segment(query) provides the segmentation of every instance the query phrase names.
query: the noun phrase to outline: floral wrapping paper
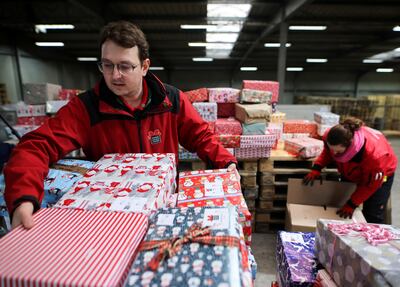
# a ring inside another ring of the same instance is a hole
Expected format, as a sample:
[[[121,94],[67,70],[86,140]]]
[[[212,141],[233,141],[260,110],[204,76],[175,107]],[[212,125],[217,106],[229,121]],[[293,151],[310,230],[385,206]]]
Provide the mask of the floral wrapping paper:
[[[271,133],[267,133],[269,134],[261,135],[242,135],[240,138],[240,148],[244,148],[263,147],[269,147],[269,148],[273,147],[276,141],[276,136]]]
[[[246,266],[248,265],[247,250],[243,244],[238,247],[231,247],[220,245],[209,245],[192,242],[183,245],[176,255],[161,262],[156,270],[148,269],[148,262],[156,255],[157,249],[139,251],[129,274],[126,286],[132,287],[151,286],[191,286],[195,287],[206,286],[252,286],[251,275]],[[166,240],[184,236],[185,232],[195,223],[211,229],[211,236],[222,235],[231,236],[240,240],[241,236],[237,210],[233,207],[198,207],[196,208],[180,208],[160,209],[151,217],[150,226],[144,241],[159,240]]]
[[[283,123],[286,119],[286,113],[281,112],[277,111],[268,115],[268,122],[273,123]]]
[[[313,286],[317,273],[317,261],[315,255],[315,233],[292,232],[280,231],[278,232],[276,256],[277,270],[280,281],[280,287],[295,286]]]
[[[184,92],[187,96],[190,102],[194,103],[195,102],[204,102],[208,101],[208,92],[207,88],[199,88],[201,89],[197,89]]]
[[[233,118],[225,118],[221,119],[217,119],[215,123],[215,134],[220,135],[241,135],[242,133],[242,127],[240,122]]]
[[[315,244],[317,258],[334,280],[338,286],[399,286],[400,278],[400,245],[398,240],[394,240],[374,246],[370,244],[367,240],[355,231],[345,235],[339,235],[332,231],[328,226],[330,224],[344,224],[340,221],[318,219],[317,224],[317,228]],[[400,230],[390,225],[378,225],[394,234],[400,239]]]
[[[62,208],[72,208],[88,210],[111,211],[140,212],[149,215],[157,209],[166,206],[170,194],[174,192],[176,187],[176,170],[175,155],[171,153],[165,154],[153,153],[155,154],[131,153],[124,154],[109,154],[105,155],[86,173],[82,179],[75,184],[71,190],[60,199],[56,206]]]
[[[235,117],[235,103],[217,103],[217,114],[218,118],[222,118]]]
[[[235,115],[236,119],[243,123],[249,124],[254,123],[260,122],[262,123],[266,123],[266,121],[268,114],[272,113],[272,110],[271,105],[267,104],[236,104],[235,109]]]
[[[233,148],[240,147],[241,136],[239,135],[215,135],[216,139],[226,148]]]
[[[240,90],[232,88],[210,88],[208,89],[209,97],[209,102],[224,103],[238,103],[240,99]]]
[[[285,150],[296,155],[297,156],[304,158],[310,158],[319,156],[323,150],[324,146],[324,144],[322,140],[318,140],[313,138],[306,137],[304,138],[299,138],[287,139],[285,140],[284,149]]]
[[[230,206],[230,205],[238,207],[239,213],[239,220],[242,225],[246,243],[251,244],[251,222],[252,218],[242,194],[240,184],[234,172],[229,172],[225,169],[220,169],[218,170],[186,171],[188,172],[179,172],[179,190],[177,207],[220,206]]]
[[[248,124],[242,123],[243,136],[244,135],[262,135],[266,134],[266,126],[267,126],[265,122],[261,122],[263,123],[256,123]]]
[[[235,155],[237,159],[254,159],[265,158],[269,158],[271,154],[271,148],[267,147],[254,147],[250,148],[235,148]]]
[[[272,93],[271,101],[275,103],[277,103],[279,99],[279,82],[273,81],[267,81],[247,80],[243,80],[242,85],[242,89],[250,89],[257,90],[268,91]]]
[[[251,89],[242,89],[241,91],[240,98],[240,102],[249,103],[266,103],[270,104],[271,102],[272,92],[268,91],[263,91]]]
[[[217,119],[217,105],[218,104],[209,102],[210,103],[193,103],[193,106],[204,120],[208,122],[215,122]]]
[[[317,124],[314,122],[306,120],[285,120],[283,124],[283,133],[306,133],[310,134],[311,137],[315,137],[317,134]]]
[[[314,120],[318,123],[320,124],[333,126],[334,125],[339,124],[340,116],[336,114],[329,112],[314,112]]]
[[[322,137],[325,133],[326,131],[332,127],[331,125],[319,124],[317,124],[317,132],[320,137]]]

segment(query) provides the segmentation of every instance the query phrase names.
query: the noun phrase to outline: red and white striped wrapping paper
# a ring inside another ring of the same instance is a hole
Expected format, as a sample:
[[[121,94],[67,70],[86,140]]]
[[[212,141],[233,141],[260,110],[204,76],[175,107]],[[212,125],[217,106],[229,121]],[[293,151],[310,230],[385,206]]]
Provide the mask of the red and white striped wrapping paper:
[[[122,286],[127,276],[135,256],[137,248],[146,233],[148,223],[146,215],[117,212],[101,212],[51,208],[39,210],[34,216],[35,225],[29,232],[20,226],[1,239],[0,250],[0,279],[0,286],[89,286]]]
[[[265,158],[269,158],[271,153],[271,148],[267,147],[254,147],[250,148],[235,148],[235,157],[238,159],[252,159]]]
[[[232,88],[210,88],[208,89],[209,97],[209,102],[224,103],[235,103],[239,102],[240,98],[240,90]]]
[[[319,156],[322,151],[324,146],[323,141],[316,139],[308,137],[304,137],[306,138],[297,138],[289,139],[285,140],[285,142],[284,149],[287,151],[303,158],[308,158],[315,157]]]
[[[279,82],[273,81],[267,81],[247,80],[243,80],[242,85],[242,89],[250,89],[257,90],[268,91],[272,92],[272,95],[271,102],[278,102],[279,96]]]
[[[204,102],[208,101],[208,92],[207,88],[200,88],[198,89],[192,90],[184,92],[187,96],[190,102]]]
[[[240,138],[240,148],[265,147],[270,147],[270,148],[274,146],[276,141],[276,135],[271,133],[267,132],[269,134],[261,135],[242,135]]]
[[[206,102],[208,103],[199,102],[197,103],[193,103],[193,106],[204,120],[208,122],[215,122],[217,119],[217,105],[216,103]]]
[[[241,135],[242,133],[242,128],[241,123],[234,118],[226,118],[222,119],[218,119],[215,123],[215,134],[222,135],[222,134],[231,135]]]

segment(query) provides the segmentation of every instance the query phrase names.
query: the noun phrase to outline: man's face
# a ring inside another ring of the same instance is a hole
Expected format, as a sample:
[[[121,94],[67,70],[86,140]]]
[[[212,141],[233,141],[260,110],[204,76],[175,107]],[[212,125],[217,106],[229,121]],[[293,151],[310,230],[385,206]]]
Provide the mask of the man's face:
[[[137,100],[141,98],[142,94],[142,81],[148,70],[150,64],[150,60],[146,59],[141,63],[137,46],[130,48],[125,48],[118,45],[114,41],[108,40],[103,43],[101,50],[101,60],[104,67],[119,64],[122,69],[130,68],[122,74],[115,65],[113,72],[108,69],[104,69],[103,73],[105,81],[109,89],[114,93],[127,99],[133,99]]]

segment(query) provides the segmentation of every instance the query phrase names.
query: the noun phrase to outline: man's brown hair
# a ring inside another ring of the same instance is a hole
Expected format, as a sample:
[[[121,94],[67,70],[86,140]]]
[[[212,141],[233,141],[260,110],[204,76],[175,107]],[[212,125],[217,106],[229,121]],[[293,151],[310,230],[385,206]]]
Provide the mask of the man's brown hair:
[[[126,48],[131,48],[137,45],[139,53],[139,58],[142,62],[149,57],[149,47],[148,43],[144,34],[139,27],[132,23],[127,21],[117,21],[108,23],[102,30],[100,40],[100,48],[106,40],[110,40],[114,42],[120,46]]]

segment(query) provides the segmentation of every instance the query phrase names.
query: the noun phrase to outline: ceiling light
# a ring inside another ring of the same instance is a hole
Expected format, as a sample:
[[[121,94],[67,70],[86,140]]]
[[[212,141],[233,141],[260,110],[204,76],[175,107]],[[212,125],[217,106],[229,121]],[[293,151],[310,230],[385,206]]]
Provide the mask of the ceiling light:
[[[400,32],[400,26],[399,25],[394,27],[393,26],[393,31],[398,32]]]
[[[229,33],[239,33],[242,27],[242,24],[237,21],[234,22],[230,21],[209,21],[210,24],[213,24],[208,26],[207,28],[207,32]]]
[[[95,57],[78,57],[77,60],[80,61],[96,61],[99,60]]]
[[[256,67],[241,67],[240,70],[243,71],[256,71],[259,69]]]
[[[68,24],[38,24],[36,25],[35,26],[35,32],[38,33],[40,32],[45,33],[50,29],[73,29],[75,28],[74,25]]]
[[[378,59],[363,59],[363,63],[382,63],[383,61],[384,60]]]
[[[327,26],[302,26],[292,25],[294,26],[289,26],[289,30],[294,30],[311,31],[319,31],[326,30],[327,28]]]
[[[153,71],[160,70],[164,70],[164,67],[160,66],[150,66],[150,70],[155,70]]]
[[[233,43],[215,43],[197,42],[190,42],[187,44],[191,47],[206,47],[207,49],[224,50],[231,50],[233,47]]]
[[[207,4],[207,17],[210,18],[246,18],[251,8],[251,4]]]
[[[389,73],[394,71],[394,69],[392,68],[378,68],[377,67],[376,72],[380,72]]]
[[[193,61],[198,62],[209,62],[213,61],[213,58],[205,57],[200,57],[196,58],[192,58]]]
[[[298,72],[303,71],[303,67],[288,67],[287,66],[286,71],[294,72]]]
[[[37,42],[35,43],[37,46],[44,47],[60,47],[64,46],[64,43],[62,42]]]
[[[235,43],[239,35],[239,33],[207,33],[206,36],[206,42],[220,42]]]
[[[307,57],[306,62],[311,63],[325,63],[329,60],[322,58],[308,58]]]
[[[184,24],[180,25],[180,28],[183,29],[209,29],[207,28],[214,26],[212,25],[193,25],[187,24]]]
[[[273,48],[277,48],[281,46],[280,43],[266,43],[265,42],[264,47]],[[286,43],[285,45],[286,47],[290,47],[291,45],[291,43]]]

